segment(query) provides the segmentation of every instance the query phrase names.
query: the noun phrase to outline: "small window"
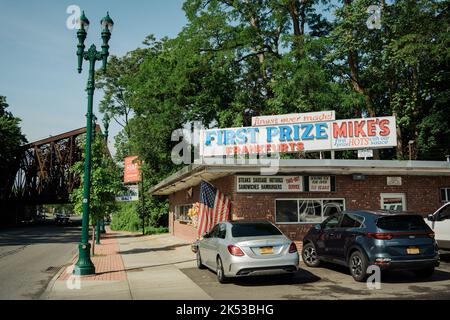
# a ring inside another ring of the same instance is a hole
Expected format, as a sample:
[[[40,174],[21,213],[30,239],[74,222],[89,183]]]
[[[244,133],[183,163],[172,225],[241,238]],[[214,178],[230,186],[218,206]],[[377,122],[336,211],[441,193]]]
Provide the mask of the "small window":
[[[176,220],[183,221],[190,221],[190,217],[188,216],[189,208],[190,210],[192,208],[192,204],[189,204],[185,205],[180,205],[176,207]]]
[[[295,222],[299,222],[298,219],[298,209],[297,205],[298,205],[297,200],[277,200],[276,203],[276,218],[277,222],[286,223]]]
[[[441,201],[444,202],[450,202],[450,188],[441,188]]]
[[[382,193],[381,196],[381,209],[385,210],[401,212],[407,210],[406,207],[406,199],[405,194],[401,193]]]

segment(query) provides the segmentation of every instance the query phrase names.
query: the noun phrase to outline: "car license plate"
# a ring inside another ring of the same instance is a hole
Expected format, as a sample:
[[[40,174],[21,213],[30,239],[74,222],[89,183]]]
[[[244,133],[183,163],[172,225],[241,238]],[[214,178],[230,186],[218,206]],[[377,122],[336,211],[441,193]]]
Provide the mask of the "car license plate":
[[[420,254],[420,249],[416,247],[410,247],[408,248],[407,249],[407,254],[411,254],[409,255],[416,254]]]
[[[260,249],[260,253],[263,254],[273,254],[273,247],[261,247]]]

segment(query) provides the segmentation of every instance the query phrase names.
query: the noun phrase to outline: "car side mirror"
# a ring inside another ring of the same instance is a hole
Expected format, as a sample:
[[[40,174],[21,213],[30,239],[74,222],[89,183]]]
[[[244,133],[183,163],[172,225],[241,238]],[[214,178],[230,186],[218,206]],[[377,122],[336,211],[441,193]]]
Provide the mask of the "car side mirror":
[[[429,214],[431,215],[428,215],[427,219],[430,221],[434,221],[435,219],[433,214]]]
[[[321,224],[317,224],[313,227],[317,230],[321,230],[322,229],[322,225]]]

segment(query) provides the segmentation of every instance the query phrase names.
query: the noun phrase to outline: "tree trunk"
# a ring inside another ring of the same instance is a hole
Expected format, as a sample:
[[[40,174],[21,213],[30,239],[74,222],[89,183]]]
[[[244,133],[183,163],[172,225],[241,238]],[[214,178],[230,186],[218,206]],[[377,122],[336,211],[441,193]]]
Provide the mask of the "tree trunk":
[[[305,17],[305,13],[303,4],[304,0],[301,1],[297,0],[291,0],[288,4],[288,10],[292,21],[294,32],[295,41],[294,46],[300,59],[304,54],[303,45],[304,45],[303,40],[304,33]]]
[[[96,227],[94,224],[92,227],[93,232],[92,233],[92,256],[96,255],[95,254],[95,241],[96,231]]]

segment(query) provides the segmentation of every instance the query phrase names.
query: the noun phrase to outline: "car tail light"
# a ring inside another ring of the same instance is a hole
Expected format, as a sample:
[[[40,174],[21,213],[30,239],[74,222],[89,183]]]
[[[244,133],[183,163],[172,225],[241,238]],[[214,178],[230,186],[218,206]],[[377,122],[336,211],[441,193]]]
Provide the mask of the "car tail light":
[[[297,252],[297,247],[295,243],[293,241],[290,245],[289,249],[289,253],[293,253]]]
[[[244,256],[244,252],[238,247],[233,245],[229,245],[228,248],[228,250],[231,255],[238,256]]]
[[[380,240],[391,240],[393,238],[393,234],[387,233],[369,233],[368,232],[367,237]]]

